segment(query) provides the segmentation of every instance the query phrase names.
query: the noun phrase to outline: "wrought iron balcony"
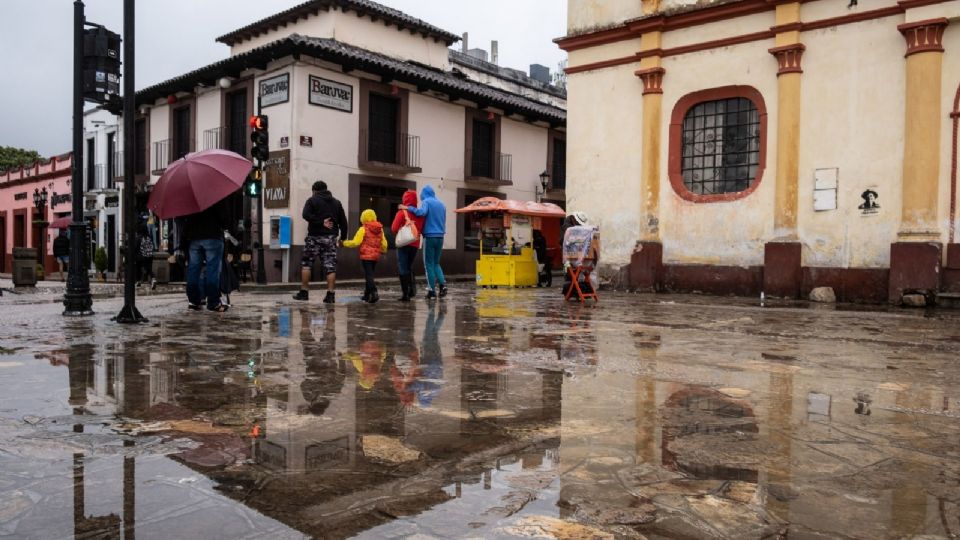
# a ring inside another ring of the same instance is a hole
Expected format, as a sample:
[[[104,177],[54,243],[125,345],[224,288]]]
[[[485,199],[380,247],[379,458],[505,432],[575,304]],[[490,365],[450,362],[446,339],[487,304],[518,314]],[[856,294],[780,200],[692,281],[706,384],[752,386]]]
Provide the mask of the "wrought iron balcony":
[[[216,149],[226,149],[226,130],[223,126],[210,129],[203,131],[203,150]]]
[[[364,129],[360,131],[360,140],[358,161],[360,168],[376,170],[409,173],[417,173],[422,171],[420,164],[420,137],[405,133],[391,132],[377,132]]]
[[[171,161],[171,142],[170,138],[165,140],[157,141],[152,143],[152,153],[151,151],[152,161],[151,174],[158,175],[163,173]]]
[[[492,152],[475,152],[470,148],[466,148],[466,163],[465,180],[482,183],[504,185],[512,185],[512,155],[508,154]]]

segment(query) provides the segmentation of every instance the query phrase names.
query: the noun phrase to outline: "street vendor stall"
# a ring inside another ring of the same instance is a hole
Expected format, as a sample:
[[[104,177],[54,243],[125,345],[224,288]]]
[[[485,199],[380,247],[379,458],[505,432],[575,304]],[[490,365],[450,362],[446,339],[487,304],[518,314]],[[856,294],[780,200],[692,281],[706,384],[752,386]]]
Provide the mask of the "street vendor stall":
[[[565,216],[565,211],[555,204],[526,201],[504,200],[493,197],[484,197],[463,208],[457,209],[457,213],[469,214],[471,219],[478,219],[480,227],[480,258],[476,264],[476,281],[479,286],[533,287],[541,283],[542,270],[549,272],[551,252],[556,253],[559,249],[559,223]],[[537,244],[541,244],[540,257],[537,256]]]

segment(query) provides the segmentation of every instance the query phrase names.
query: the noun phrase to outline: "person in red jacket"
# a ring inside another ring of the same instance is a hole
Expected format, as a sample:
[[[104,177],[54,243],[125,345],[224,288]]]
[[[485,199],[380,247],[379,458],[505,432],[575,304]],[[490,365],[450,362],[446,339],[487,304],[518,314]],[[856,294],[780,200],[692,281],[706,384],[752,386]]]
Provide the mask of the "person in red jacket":
[[[366,283],[363,298],[363,302],[375,303],[380,299],[374,279],[376,265],[381,255],[387,251],[388,247],[387,239],[384,234],[382,224],[377,221],[376,213],[371,209],[366,209],[360,215],[361,226],[352,240],[345,241],[343,245],[348,248],[359,248],[361,261],[365,276]]]
[[[407,210],[398,210],[391,227],[394,237],[398,234],[401,228],[409,221],[413,223],[417,231],[418,236],[416,241],[406,246],[397,248],[398,268],[402,294],[400,301],[406,302],[415,297],[415,278],[413,272],[413,266],[421,244],[421,235],[426,217],[419,217]],[[402,195],[402,205],[416,209],[418,202],[417,191],[409,190]]]

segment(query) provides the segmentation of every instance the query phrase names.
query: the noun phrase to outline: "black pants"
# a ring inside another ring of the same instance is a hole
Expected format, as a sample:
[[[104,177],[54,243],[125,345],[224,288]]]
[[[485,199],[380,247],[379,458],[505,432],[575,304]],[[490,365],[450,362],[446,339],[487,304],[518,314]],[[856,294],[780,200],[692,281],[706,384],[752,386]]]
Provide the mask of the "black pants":
[[[377,261],[370,261],[364,260],[361,261],[364,272],[365,280],[365,294],[368,294],[376,290],[376,285],[374,279],[374,277]]]
[[[140,280],[145,281],[152,279],[154,277],[153,274],[152,265],[153,261],[152,257],[139,257],[138,261],[139,267],[139,272]]]

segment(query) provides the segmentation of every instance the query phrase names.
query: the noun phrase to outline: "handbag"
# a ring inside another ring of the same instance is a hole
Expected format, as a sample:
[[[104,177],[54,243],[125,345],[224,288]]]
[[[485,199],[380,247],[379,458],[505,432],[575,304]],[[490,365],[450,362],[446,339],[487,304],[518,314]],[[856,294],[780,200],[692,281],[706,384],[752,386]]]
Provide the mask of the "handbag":
[[[398,232],[395,239],[395,245],[398,247],[405,247],[418,241],[420,234],[414,222],[410,218],[406,210],[404,210],[404,215],[406,219],[406,223]]]

